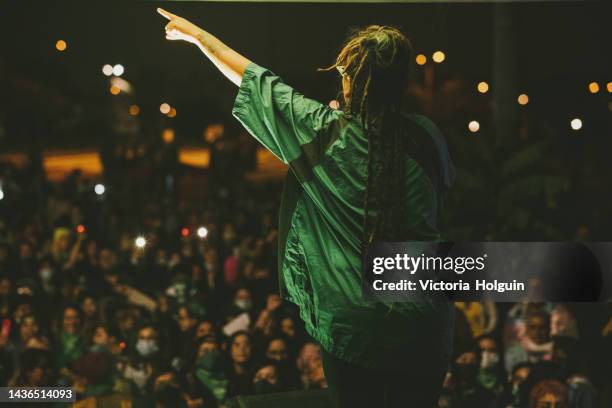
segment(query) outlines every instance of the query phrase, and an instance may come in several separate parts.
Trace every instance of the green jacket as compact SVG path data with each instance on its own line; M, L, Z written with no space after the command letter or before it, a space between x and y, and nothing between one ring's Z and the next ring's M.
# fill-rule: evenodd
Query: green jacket
M367 142L360 120L301 95L268 70L252 63L246 68L232 113L254 137L289 167L282 198L279 225L279 271L281 296L298 305L307 331L325 350L339 358L368 367L385 366L426 355L443 363L449 356L452 328L452 304L417 303L386 304L365 301L362 297L361 280L361 246L364 193L366 184ZM436 224L439 193L437 184L413 158L406 156L406 191L404 202L407 214L404 227L415 241L435 241L441 239ZM423 116L412 116L412 120L433 133L435 126ZM448 176L448 166L438 174Z

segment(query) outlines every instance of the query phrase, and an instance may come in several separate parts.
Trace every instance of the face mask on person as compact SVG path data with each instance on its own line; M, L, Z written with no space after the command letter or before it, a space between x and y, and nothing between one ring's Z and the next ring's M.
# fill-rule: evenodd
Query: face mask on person
M499 361L499 354L495 352L488 351L484 351L482 352L481 361L481 368L486 369L492 368L498 365Z
M237 308L244 311L250 310L251 306L252 308L252 303L250 300L246 299L236 299L234 303Z
M207 352L202 356L198 359L196 363L197 367L208 371L212 373L213 372L219 372L222 370L221 363L222 363L221 358L221 354L219 350L211 350Z
M256 381L254 384L254 388L255 394L264 394L277 392L281 391L279 386L277 384L273 384L268 381L264 379L263 379Z
M136 349L139 354L144 357L148 357L158 352L159 350L158 346L154 340L150 339L139 339L136 344Z

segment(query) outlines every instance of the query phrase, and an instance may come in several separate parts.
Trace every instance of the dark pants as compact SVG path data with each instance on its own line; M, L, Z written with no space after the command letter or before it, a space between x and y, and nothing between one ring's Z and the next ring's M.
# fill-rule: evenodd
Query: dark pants
M421 364L412 365L408 362L405 369L398 371L364 368L360 366L343 361L322 350L324 372L328 385L333 407L338 408L431 408L437 407L438 398L446 370L443 368L431 367Z

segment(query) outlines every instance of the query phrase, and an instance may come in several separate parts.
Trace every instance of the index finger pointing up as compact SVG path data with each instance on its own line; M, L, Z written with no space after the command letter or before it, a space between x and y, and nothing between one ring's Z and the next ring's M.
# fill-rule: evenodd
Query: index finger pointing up
M171 20L177 17L177 16L161 8L157 8L158 13L162 15L164 17L169 20Z

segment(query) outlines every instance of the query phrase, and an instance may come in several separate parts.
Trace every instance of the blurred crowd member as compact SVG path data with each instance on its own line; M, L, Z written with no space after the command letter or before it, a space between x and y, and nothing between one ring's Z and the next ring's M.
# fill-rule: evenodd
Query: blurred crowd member
M550 340L550 328L549 315L541 310L535 310L528 313L525 317L525 327L523 332L519 334L518 343L506 350L505 360L506 368L512 370L516 364L527 361L534 362L550 359L550 355L552 351L552 343Z
M530 393L530 397L529 408L570 408L567 387L560 382L555 380L544 380L543 382L537 383Z

